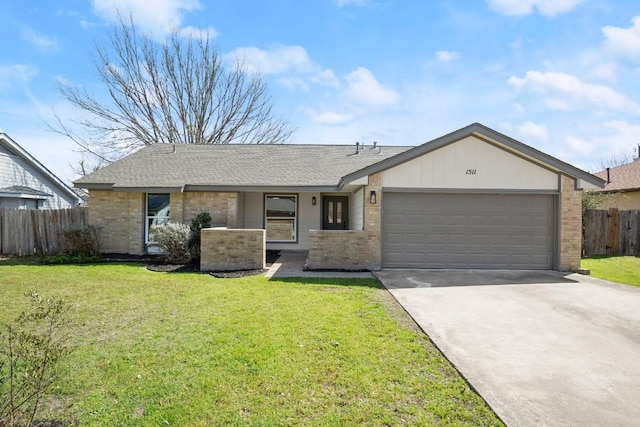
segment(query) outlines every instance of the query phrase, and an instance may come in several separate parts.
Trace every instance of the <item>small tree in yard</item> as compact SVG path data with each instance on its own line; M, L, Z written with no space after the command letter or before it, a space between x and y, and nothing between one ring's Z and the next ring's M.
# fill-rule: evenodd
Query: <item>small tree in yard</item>
M60 299L46 298L39 295L36 290L27 295L31 298L32 310L21 314L12 324L4 324L0 335L0 427L31 426L44 398L49 391L56 377L56 366L71 350L66 344L67 336L63 333L66 322L66 315L71 308Z

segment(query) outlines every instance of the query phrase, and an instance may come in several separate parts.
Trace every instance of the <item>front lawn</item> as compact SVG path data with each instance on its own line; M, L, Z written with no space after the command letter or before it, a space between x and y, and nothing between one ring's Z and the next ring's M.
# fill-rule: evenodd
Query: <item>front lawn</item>
M41 295L61 297L74 306L72 332L75 351L64 361L51 406L58 409L57 419L72 420L83 426L128 425L132 426L287 425L500 425L500 421L384 290L373 280L316 279L270 280L260 276L236 279L217 279L208 275L192 273L156 273L134 265L42 266L34 265L0 265L0 323L7 323L29 306L25 293L37 287Z
M581 267L590 269L592 276L610 281L636 286L640 286L640 258L631 256L593 256L595 257L583 259L581 263Z

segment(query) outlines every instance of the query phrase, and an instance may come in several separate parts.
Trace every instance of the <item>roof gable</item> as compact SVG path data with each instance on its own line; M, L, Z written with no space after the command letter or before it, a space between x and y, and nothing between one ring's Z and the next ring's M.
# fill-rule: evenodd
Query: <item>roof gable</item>
M55 175L34 157L17 143L4 133L0 133L0 154L11 156L18 158L35 171L50 184L49 187L56 188L65 195L66 199L73 200L76 205L81 202L81 198L77 195L73 189L71 188ZM48 193L43 193L40 195L48 195ZM25 167L21 165L18 167Z
M383 171L424 155L469 137L473 136L547 169L558 172L599 187L605 185L603 180L589 173L535 149L529 146L478 123L475 123L406 151L395 156L343 177L342 183L346 184L362 177Z

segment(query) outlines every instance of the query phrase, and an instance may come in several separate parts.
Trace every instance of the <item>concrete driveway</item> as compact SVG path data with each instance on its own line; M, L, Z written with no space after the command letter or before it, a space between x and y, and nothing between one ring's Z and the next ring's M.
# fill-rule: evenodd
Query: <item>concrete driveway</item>
M580 275L546 271L384 270L375 274L454 365L509 426L640 426L640 288L619 285Z

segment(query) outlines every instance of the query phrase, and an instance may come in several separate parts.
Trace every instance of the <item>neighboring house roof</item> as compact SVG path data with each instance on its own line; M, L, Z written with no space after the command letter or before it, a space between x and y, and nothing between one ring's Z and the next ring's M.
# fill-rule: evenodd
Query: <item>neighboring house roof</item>
M623 192L628 191L640 191L640 161L636 160L634 162L615 167L609 169L609 173L605 170L598 172L595 175L606 181L608 180L603 190L598 190L607 192L612 191L619 191Z
M66 184L48 169L34 157L6 134L0 132L0 154L17 157L34 170L49 183L48 187L59 190L59 194L63 194L66 199L74 201L74 205L79 204L82 200L71 187ZM6 193L24 194L25 195L49 197L53 195L30 187L21 185L12 185L0 190L0 194L9 188L15 191L6 191Z
M338 189L365 176L390 168L472 135L554 171L565 174L598 187L605 185L603 180L480 124L476 123L416 147L383 146L361 146L356 154L356 145L292 145L288 144L266 145L188 145L156 144L147 147L74 182L77 187L89 189L117 189L123 191L167 191L198 190L202 191L274 188L300 188L322 190Z

